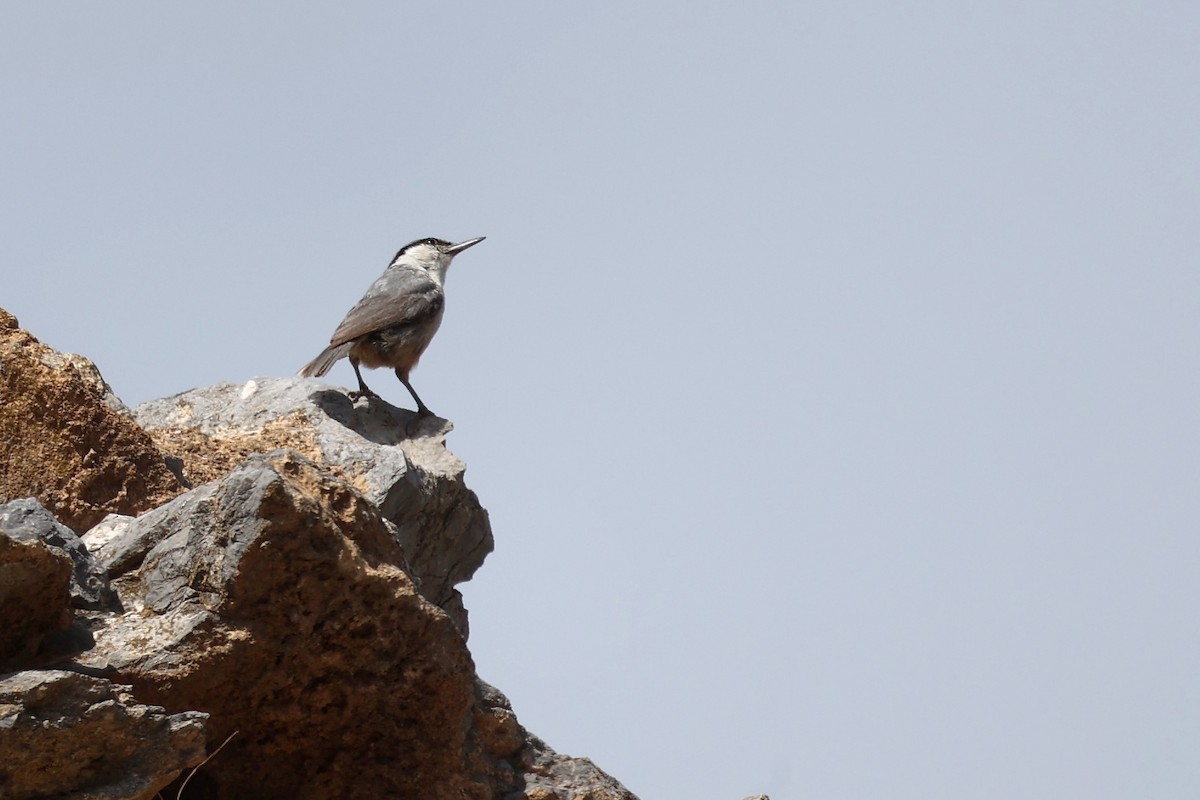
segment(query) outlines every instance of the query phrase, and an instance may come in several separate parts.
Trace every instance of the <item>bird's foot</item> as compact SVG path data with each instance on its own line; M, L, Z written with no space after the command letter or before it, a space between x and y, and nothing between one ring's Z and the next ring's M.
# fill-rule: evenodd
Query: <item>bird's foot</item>
M380 399L378 394L368 388L365 388L361 390L350 391L347 396L352 402L356 402L363 397Z

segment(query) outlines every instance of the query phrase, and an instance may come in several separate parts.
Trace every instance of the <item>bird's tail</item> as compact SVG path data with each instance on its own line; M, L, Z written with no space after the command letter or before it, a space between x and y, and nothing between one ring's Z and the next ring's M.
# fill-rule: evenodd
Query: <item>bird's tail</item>
M336 362L349 354L352 343L345 343L340 345L332 345L323 351L299 371L298 375L304 377L317 377L325 375Z

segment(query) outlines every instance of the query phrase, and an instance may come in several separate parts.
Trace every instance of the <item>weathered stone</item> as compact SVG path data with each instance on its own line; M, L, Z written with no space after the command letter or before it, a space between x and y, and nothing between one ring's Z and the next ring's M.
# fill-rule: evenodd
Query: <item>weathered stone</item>
M111 512L135 514L159 504L184 489L148 436L129 416L113 408L121 408L91 362L80 356L59 353L16 326L10 314L0 326L0 502L34 496L67 526L80 533Z
M129 613L97 622L96 647L78 659L86 667L111 670L141 696L171 708L196 708L212 714L210 734L215 741L240 731L225 750L201 770L221 797L357 797L488 798L512 789L512 769L481 742L473 666L463 640L445 613L421 597L402 567L403 553L377 508L352 487L296 453L279 451L251 457L220 481L199 488L128 524L154 526L156 540L125 587ZM489 730L491 741L510 741Z
M167 715L162 708L137 703L126 686L72 672L52 670L19 672L0 678L0 774L0 797L10 800L33 798L66 797L94 800L149 800L187 767L197 765L204 757L206 715L193 712Z
M526 732L519 723L508 700L499 690L483 681L477 679L476 686L478 700L476 724L481 734L481 740L488 752L507 759L516 757L526 744Z
M38 541L22 543L0 535L0 660L0 670L59 664L130 684L140 698L182 714L136 705L124 687L70 673L51 673L45 682L21 679L0 693L0 797L175 797L181 786L162 784L201 756L203 714L210 713L209 740L229 742L194 774L182 796L210 800L247 797L601 800L636 800L626 789L587 760L560 756L523 728L503 694L477 679L466 645L466 613L455 585L470 578L493 546L487 515L463 481L464 465L445 449L448 421L401 410L377 399L351 404L344 392L312 380L264 379L199 389L127 412L88 360L44 348L0 308L0 502L34 495L52 514L29 501L0 510L0 523ZM78 589L74 622L67 602L71 563L57 548L94 559L123 599L125 611L107 611ZM78 587L96 586L94 566L75 576ZM86 552L51 516L82 533Z
M129 524L135 518L127 515L109 514L81 536L81 540L105 573L119 574L129 569L136 568L136 564L118 571L112 569L114 560L118 560L115 555L116 544L122 541L121 537L127 532Z
M121 611L121 607L115 592L110 588L106 573L92 556L79 536L55 519L53 514L32 497L0 505L0 531L19 541L39 541L62 552L72 560L73 568L70 583L71 602L74 607L83 609Z
M219 482L214 481L187 492L172 501L135 518L116 516L109 516L97 526L105 540L92 536L92 532L86 535L85 542L97 542L95 558L110 577L117 579L138 568L148 552L164 539L192 523L203 524L212 516L212 497L220 487Z
M134 417L149 431L162 450L182 458L186 476L194 482L208 481L227 473L248 454L282 447L298 451L355 486L394 523L410 570L423 596L449 612L466 637L466 614L455 585L469 579L494 546L487 514L463 480L465 465L448 451L444 443L451 424L437 417L420 417L374 398L353 404L344 393L312 379L258 378L243 385L220 384L137 406Z
M503 795L505 800L637 800L636 796L589 760L560 755L519 725L508 700L500 691L482 681L478 681L477 727L481 730L481 738L489 752L501 756L514 770L515 789Z
M520 765L522 769L523 792L515 797L530 800L541 798L557 800L638 800L636 796L615 779L604 772L588 758L575 758L558 754L537 737L527 734L528 743L521 755Z
M32 665L54 636L66 630L72 623L69 588L72 569L71 561L67 556L39 541L23 542L0 533L0 672Z

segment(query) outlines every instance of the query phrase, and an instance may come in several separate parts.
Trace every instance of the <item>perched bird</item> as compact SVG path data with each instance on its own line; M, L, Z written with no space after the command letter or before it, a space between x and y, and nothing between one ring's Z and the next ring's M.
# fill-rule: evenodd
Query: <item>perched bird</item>
M444 281L447 270L456 255L486 238L479 237L456 244L438 238L425 238L409 243L399 250L385 271L347 315L332 335L329 346L300 370L299 375L307 377L322 376L341 358L348 357L358 380L358 391L350 393L351 399L379 396L367 387L361 375L360 364L371 368L392 367L417 404L419 414L431 413L409 383L409 375L440 326L444 310Z

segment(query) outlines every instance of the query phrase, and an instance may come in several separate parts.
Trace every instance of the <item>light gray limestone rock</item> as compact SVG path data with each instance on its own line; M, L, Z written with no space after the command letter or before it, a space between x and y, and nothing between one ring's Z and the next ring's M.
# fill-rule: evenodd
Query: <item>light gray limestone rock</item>
M469 579L495 545L486 512L464 482L465 465L446 449L445 439L452 426L446 420L431 416L420 417L373 397L352 403L344 392L316 380L293 378L258 378L241 385L221 384L142 404L133 411L136 419L165 451L182 459L185 473L194 483L226 474L249 453L285 448L297 451L352 484L393 523L409 569L423 596L448 611L466 636L466 617L456 585ZM139 547L127 542L105 549L111 575L136 565ZM228 455L227 463L219 463L222 452Z

